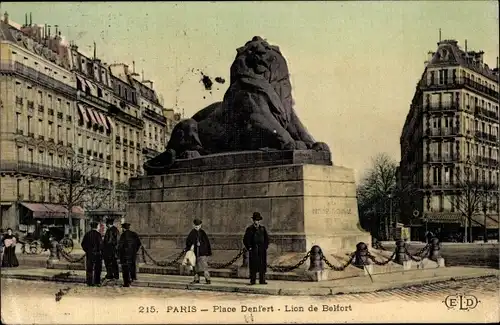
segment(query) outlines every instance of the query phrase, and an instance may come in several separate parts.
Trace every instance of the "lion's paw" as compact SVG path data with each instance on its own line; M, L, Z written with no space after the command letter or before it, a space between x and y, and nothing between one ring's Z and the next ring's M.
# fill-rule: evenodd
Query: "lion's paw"
M316 151L330 151L329 147L326 143L322 142L317 142L315 143L314 143L311 149L315 150Z

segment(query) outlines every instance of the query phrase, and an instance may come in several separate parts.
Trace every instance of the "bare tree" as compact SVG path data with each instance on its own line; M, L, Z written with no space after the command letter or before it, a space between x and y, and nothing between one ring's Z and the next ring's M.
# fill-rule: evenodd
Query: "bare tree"
M380 231L379 226L384 225L384 237L389 238L389 229L391 222L388 218L388 213L390 218L392 214L395 204L399 195L396 196L398 190L396 174L397 168L397 164L395 160L391 158L385 153L380 153L373 158L371 168L367 171L363 180L357 189L358 203L358 209L360 213L361 224L366 229L368 226L373 233L375 227L377 227L376 232ZM383 212L383 220L380 219L380 212Z
M490 218L494 220L491 216L487 216L487 211L496 206L498 198L498 187L495 183L477 179L480 177L471 177L470 168L466 166L464 176L457 175L456 180L456 187L459 189L455 196L447 196L453 208L461 214L466 220L467 224L469 227L469 234L466 233L467 241L472 242L472 225L475 224L481 226L484 230L485 240L487 240L487 230L486 219ZM473 218L480 215L482 211L484 214L484 224L478 221L479 218Z
M77 155L73 155L67 159L65 166L65 177L61 180L57 189L57 194L62 205L66 208L70 231L72 234L73 226L73 216L75 207L79 206L87 208L98 209L108 198L111 192L111 182L101 177L99 170L93 163L92 158L86 161L81 157L77 157Z

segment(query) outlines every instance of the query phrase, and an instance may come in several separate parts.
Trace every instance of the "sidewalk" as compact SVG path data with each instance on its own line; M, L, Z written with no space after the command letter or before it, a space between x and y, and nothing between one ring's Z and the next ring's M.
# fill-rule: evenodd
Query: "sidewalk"
M275 281L269 281L268 285L260 285L248 286L248 279L218 278L212 278L212 284L190 284L192 276L160 275L138 273L138 280L132 286L143 287L190 290L203 290L223 292L231 292L270 295L293 296L320 296L353 293L371 292L446 281L494 276L499 276L500 272L497 270L477 268L453 267L442 268L386 274L378 274L372 275L373 281L367 276L352 278L348 278L319 282ZM41 281L49 281L79 283L85 283L85 271L67 271L39 268L21 268L13 269L3 268L1 274L2 279L15 279Z

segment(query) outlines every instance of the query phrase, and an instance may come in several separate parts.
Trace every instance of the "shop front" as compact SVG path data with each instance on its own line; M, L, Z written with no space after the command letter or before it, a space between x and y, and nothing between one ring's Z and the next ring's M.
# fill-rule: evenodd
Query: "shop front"
M69 215L68 211L64 206L55 204L43 203L29 203L19 202L19 231L25 235L23 236L32 236L36 237L37 234L40 234L43 228L59 228L67 236L74 240L79 241L83 237L83 233L86 216L83 209L78 206L73 206L71 214L73 230L72 228L70 232Z

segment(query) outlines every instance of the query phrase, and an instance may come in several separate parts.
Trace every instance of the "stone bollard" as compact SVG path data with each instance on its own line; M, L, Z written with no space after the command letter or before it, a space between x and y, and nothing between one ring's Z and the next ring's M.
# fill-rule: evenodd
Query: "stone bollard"
M363 242L361 242L356 245L355 259L354 264L357 266L362 267L365 265L369 265L372 263L371 262L368 256L369 252L368 251L368 246Z
M241 266L238 266L237 271L237 277L240 278L249 278L250 275L249 270L249 253L246 249L242 256L243 258L243 260Z
M59 250L59 244L56 240L52 238L51 244L50 253L49 257L47 261L47 268L54 268L54 264L58 263L60 261Z
M440 255L440 246L439 239L435 237L431 239L429 251L428 259L438 263L438 267L444 267L444 260Z
M408 260L406 252L407 250L405 241L401 239L400 239L396 241L395 246L396 244L396 249L395 262L402 265L404 270L410 270L412 264L411 260Z
M323 257L324 257L322 250L318 245L314 245L310 251L310 265L307 271L306 270L306 275L310 280L315 282L328 280L328 270L324 269Z
M403 264L406 260L406 244L403 240L399 239L401 240L397 240L395 244L396 248L395 262L401 264Z
M325 270L324 269L323 262L323 254L321 248L316 245L311 248L310 255L310 266L308 270L308 271L312 271L316 272Z

